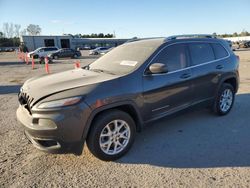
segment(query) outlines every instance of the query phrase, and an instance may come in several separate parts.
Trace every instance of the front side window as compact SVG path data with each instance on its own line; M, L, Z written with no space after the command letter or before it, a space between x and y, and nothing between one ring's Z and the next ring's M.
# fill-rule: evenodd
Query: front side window
M187 49L185 44L176 44L169 46L162 50L159 55L158 55L154 61L154 63L161 63L166 65L168 70L168 72L170 72L182 69L187 67L188 65L187 56L187 52L186 54Z
M199 42L195 43L190 43L189 46L190 53L192 61L192 65L197 65L201 64L215 60L215 58L213 50L210 44L208 43L202 43Z
M44 49L40 49L40 50L37 51L39 52L44 52Z
M51 51L51 49L49 48L45 48L44 51Z

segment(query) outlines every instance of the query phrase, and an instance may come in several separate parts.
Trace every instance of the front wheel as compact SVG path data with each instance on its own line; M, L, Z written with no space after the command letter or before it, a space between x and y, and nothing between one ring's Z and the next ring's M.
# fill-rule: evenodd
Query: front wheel
M117 159L121 157L129 150L133 143L135 135L135 124L132 118L126 113L122 111L116 110L110 110L99 115L92 125L90 132L87 138L87 145L92 154L98 158L102 160L108 161L112 161Z
M213 111L218 115L225 115L230 112L231 109L234 103L235 96L235 92L233 86L230 84L224 83L219 90L214 103L213 107Z

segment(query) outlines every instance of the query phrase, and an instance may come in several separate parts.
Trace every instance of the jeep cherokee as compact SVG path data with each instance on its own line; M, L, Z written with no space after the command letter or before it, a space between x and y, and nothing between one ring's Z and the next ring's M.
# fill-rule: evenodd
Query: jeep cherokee
M238 87L238 73L239 59L232 51L226 41L206 35L188 35L186 36L176 36L165 38L158 38L130 41L114 49L88 66L78 69L32 78L24 83L18 95L20 105L17 111L17 117L25 129L25 134L35 147L43 151L52 152L71 151L76 147L82 147L85 140L92 154L102 160L115 160L124 155L130 148L134 140L136 131L140 131L145 124L187 108L201 103L211 107L214 112L219 115L225 115L231 110Z

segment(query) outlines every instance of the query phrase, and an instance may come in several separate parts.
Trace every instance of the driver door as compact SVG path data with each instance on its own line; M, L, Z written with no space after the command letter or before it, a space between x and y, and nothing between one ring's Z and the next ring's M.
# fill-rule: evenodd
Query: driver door
M166 115L180 110L187 107L192 104L194 95L192 78L193 76L190 68L189 67L189 59L188 52L186 44L175 44L164 47L153 59L150 64L157 63L162 63L166 65L168 72L160 74L152 74L148 73L144 75L143 82L144 91L143 95L144 99L144 117L146 117L145 121L148 121L162 117Z

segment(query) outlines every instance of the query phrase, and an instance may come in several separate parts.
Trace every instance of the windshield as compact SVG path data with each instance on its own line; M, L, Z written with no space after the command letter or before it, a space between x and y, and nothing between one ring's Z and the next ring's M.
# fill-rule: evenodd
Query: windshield
M35 50L32 52L37 52L41 50L43 48L39 48Z
M90 70L103 72L107 72L115 74L126 74L135 70L145 62L162 43L164 41L159 39L157 40L152 40L138 41L124 44L120 46L115 48L111 51L105 55L101 57L91 64L89 65L88 69Z

